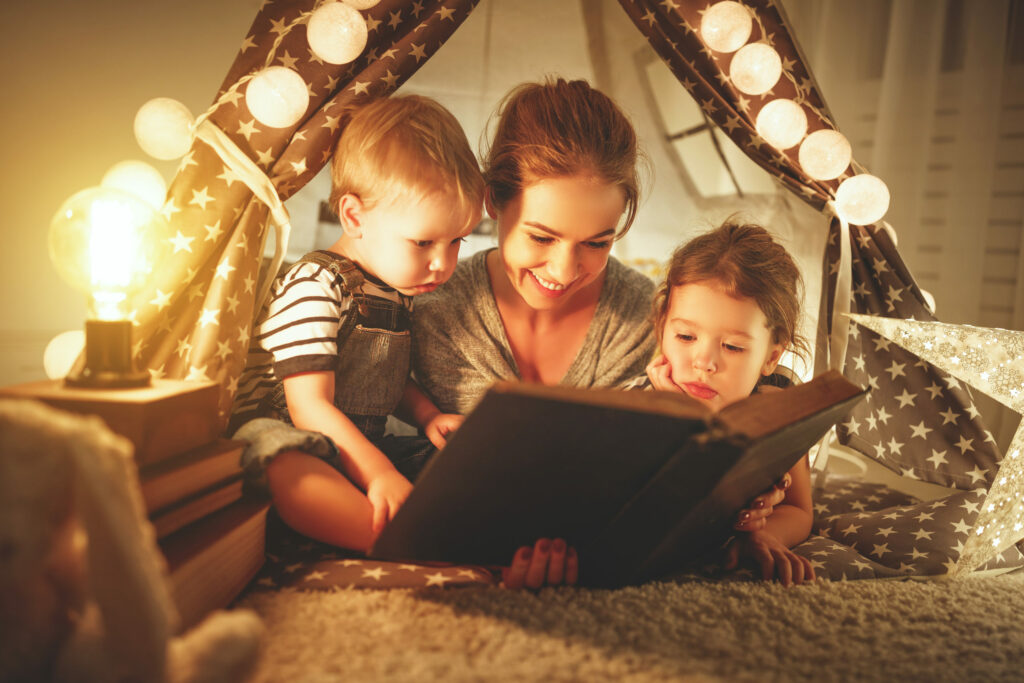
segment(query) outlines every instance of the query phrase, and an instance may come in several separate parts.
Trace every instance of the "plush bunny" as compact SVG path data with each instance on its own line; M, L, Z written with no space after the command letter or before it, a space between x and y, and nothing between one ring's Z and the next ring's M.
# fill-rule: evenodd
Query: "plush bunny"
M216 612L187 633L176 635L177 616L166 585L166 566L145 513L130 442L112 433L98 418L72 415L29 400L1 400L0 405L0 681L107 681L232 682L248 679L256 665L263 623L250 611Z

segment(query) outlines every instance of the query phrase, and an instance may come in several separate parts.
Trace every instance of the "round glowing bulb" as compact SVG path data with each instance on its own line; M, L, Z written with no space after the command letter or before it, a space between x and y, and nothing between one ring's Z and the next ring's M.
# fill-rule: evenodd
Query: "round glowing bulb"
M758 95L768 92L780 78L782 71L782 64L780 56L775 49L765 43L752 43L743 47L733 56L730 66L730 77L735 85L741 92L751 95Z
M307 26L307 38L311 50L324 61L333 64L345 64L357 58L366 46L368 35L368 30L365 20L357 9L366 9L350 3L332 2L320 6L312 13Z
M700 26L700 34L706 45L713 50L725 53L734 52L746 43L752 33L752 21L750 13L746 7L740 3L732 0L724 0L713 5L704 13Z
M47 345L44 351L43 360L44 371L50 380L63 379L70 371L74 363L85 346L85 334L83 330L71 330L56 335Z
M167 187L165 179L158 170L146 162L134 160L125 160L114 165L104 174L100 186L120 190L138 197L156 210L161 210L166 197Z
M51 221L48 242L51 260L58 273L69 285L91 296L90 312L93 317L101 319L117 319L125 316L121 306L128 296L144 285L155 264L160 242L158 236L168 231L163 215L135 196L113 188L93 187L77 193L64 202Z
M378 4L380 0L344 0L344 3L358 10L364 10L369 9Z
M169 98L160 97L149 100L139 109L134 120L134 132L137 142L145 153L154 158L162 160L177 159L187 153L192 141L192 128L195 120L187 107L179 101Z
M839 185L836 195L836 208L839 215L849 223L855 225L870 225L875 223L883 217L888 209L890 198L888 188L882 180L869 174L861 174L846 179Z
M921 289L921 294L925 301L925 305L932 314L935 314L936 310L936 303L933 294L927 290Z
M287 128L298 122L305 113L309 104L309 95L306 83L298 73L284 66L272 66L262 70L250 80L246 89L246 104L255 118L265 125L276 128Z
M799 143L805 135L807 130L807 119L802 107L792 100L780 98L768 102L757 115L756 122L756 129L759 135L772 145L781 150L787 149Z
M816 180L830 180L839 177L848 167L852 159L852 152L850 143L844 135L834 130L822 129L809 134L801 145L799 151L799 163L807 175Z

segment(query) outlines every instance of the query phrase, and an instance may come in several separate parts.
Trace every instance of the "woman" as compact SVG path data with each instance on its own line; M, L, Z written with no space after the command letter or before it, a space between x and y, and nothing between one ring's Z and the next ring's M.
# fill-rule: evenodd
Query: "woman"
M497 222L498 248L477 254L459 264L449 283L417 300L414 322L413 364L416 378L443 413L467 414L495 380L519 380L579 387L615 387L643 374L656 346L650 314L655 284L610 256L611 245L628 231L635 217L639 198L638 162L641 158L634 128L615 102L583 81L556 80L521 85L510 92L500 107L494 138L484 161L486 211ZM575 583L578 568L574 550L559 540L540 539L533 548L523 547L516 554L504 580L509 587Z

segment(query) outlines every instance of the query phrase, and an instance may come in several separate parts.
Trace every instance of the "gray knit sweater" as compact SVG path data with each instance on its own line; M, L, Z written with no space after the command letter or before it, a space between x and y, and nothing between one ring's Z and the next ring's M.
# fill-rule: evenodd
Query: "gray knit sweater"
M449 282L432 293L417 297L413 317L413 367L416 378L443 412L467 414L492 383L499 380L519 380L519 375L490 284L484 250L460 262ZM655 286L647 277L610 257L604 284L595 313L583 345L559 384L578 387L614 387L622 385L643 372L655 349L655 337L649 316Z

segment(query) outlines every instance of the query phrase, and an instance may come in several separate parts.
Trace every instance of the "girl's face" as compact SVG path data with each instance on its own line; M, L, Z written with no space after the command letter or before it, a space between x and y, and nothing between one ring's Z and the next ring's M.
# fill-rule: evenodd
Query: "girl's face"
M760 376L770 374L775 368L783 349L781 344L774 343L764 313L753 299L732 297L718 281L701 281L675 287L671 290L661 342L662 350L671 368L671 379L686 393L716 410L750 395Z
M505 273L514 289L531 308L538 310L558 309L601 276L604 271L619 221L625 209L625 191L620 187L589 175L575 175L540 180L525 187L520 195L498 210L488 204L488 212L498 223L499 249Z

